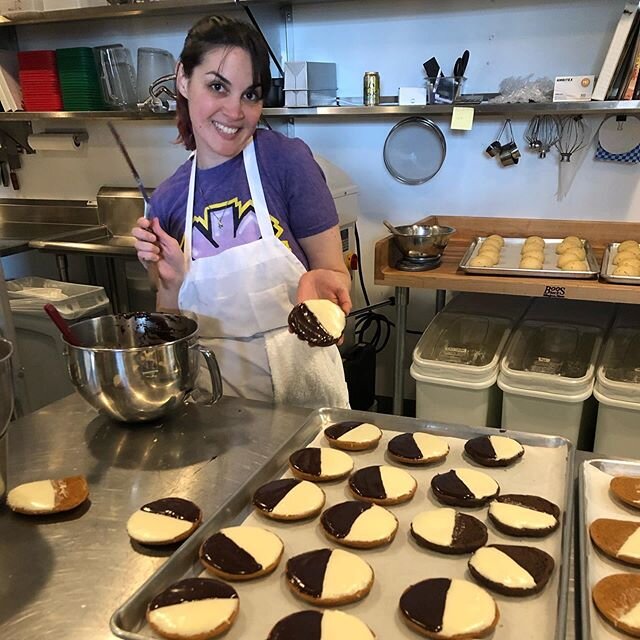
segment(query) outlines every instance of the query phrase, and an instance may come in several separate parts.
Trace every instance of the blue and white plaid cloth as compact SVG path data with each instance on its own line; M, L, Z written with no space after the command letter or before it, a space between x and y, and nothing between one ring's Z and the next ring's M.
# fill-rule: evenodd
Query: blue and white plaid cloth
M627 152L619 154L614 154L607 151L598 143L594 159L596 160L603 161L630 163L634 164L640 162L640 145Z

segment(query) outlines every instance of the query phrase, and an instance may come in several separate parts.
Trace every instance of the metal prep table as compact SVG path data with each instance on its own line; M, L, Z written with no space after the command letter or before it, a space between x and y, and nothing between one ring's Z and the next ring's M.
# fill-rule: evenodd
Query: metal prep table
M66 515L31 517L12 513L5 505L0 508L0 637L15 640L32 640L36 637L63 637L67 640L114 640L109 628L110 616L175 549L143 548L130 542L126 530L126 520L141 504L169 495L189 497L202 507L205 519L211 516L244 481L291 438L302 426L310 410L225 397L213 407L190 406L163 424L131 426L115 423L98 415L75 393L9 425L9 488L23 482L85 473L90 486L90 504ZM575 638L574 590L571 578L567 634L568 640Z

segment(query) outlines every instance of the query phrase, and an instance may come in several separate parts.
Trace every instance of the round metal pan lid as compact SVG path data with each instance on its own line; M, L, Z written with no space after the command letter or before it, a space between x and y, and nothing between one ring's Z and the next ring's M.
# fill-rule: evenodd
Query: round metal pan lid
M413 116L405 119L396 124L389 133L385 141L383 155L386 168L393 177L404 184L416 185L424 183L434 177L440 169L446 156L446 141L441 129L429 119L418 116Z

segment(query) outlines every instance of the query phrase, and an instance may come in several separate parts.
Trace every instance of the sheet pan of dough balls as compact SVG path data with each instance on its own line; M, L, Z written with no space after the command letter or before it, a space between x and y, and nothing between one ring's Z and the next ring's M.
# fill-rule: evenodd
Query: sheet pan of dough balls
M601 277L605 280L613 283L639 285L640 283L640 244L635 240L625 240L619 243L610 243L607 247L604 254L601 273Z
M507 238L494 234L476 238L472 241L459 266L464 272L476 274L583 279L596 278L599 272L599 266L587 241L575 236L548 239L535 235Z

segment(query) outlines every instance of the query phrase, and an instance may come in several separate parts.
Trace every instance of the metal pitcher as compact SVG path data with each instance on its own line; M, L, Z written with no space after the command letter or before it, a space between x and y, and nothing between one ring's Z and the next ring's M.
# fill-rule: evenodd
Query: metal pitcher
M204 357L211 381L212 392L205 404L213 404L222 396L222 381L216 358L212 352L198 344L197 337L198 326L196 320L180 315L157 313L131 313L105 316L82 321L73 325L73 335L81 347L65 343L70 378L80 395L96 409L116 420L127 422L142 422L157 419L178 408L194 390L199 367L199 353Z

